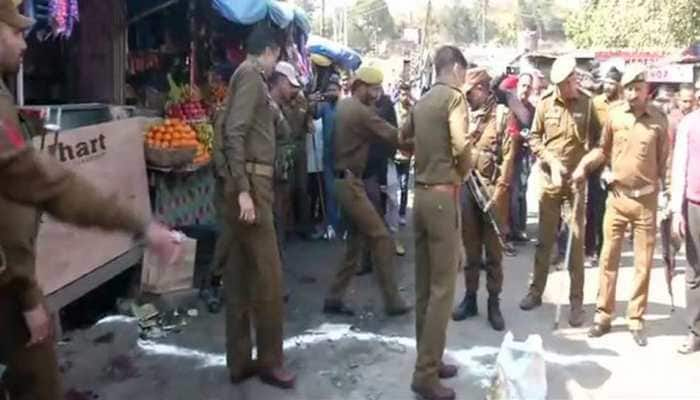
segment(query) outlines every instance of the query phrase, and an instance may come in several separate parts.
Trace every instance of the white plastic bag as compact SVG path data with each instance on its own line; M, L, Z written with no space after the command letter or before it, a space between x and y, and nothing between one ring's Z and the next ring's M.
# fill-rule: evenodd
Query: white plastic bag
M547 395L546 367L542 339L539 335L532 335L524 342L515 342L512 332L508 332L505 336L497 360L497 374L496 381L489 396L490 400L545 400Z

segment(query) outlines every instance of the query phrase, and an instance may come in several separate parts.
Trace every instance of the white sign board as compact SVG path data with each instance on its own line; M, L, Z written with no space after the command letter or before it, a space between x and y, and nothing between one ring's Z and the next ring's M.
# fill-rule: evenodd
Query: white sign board
M144 118L133 118L124 120L90 126L62 132L59 137L55 155L60 161L92 182L100 190L109 195L114 195L114 200L150 215L150 204L143 146L143 132L148 121ZM53 293L130 250L134 245L130 236L122 233L109 233L95 229L83 229L59 222L44 214L39 230L37 242L37 274L40 285L46 294ZM48 135L46 146L53 146L53 135Z
M667 83L691 83L694 81L693 64L670 64L668 65L650 68L648 74L648 79L650 82Z

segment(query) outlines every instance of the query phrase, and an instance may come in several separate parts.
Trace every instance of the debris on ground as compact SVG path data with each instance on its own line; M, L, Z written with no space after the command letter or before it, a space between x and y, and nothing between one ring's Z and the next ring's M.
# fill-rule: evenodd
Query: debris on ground
M195 308L185 309L177 308L167 311L160 311L154 304L150 303L139 305L134 300L124 300L120 299L116 307L122 312L126 311L128 315L132 316L137 319L141 338L146 339L159 339L165 337L171 333L180 333L184 327L189 326L189 319L195 318L199 317L199 310ZM99 338L97 339L104 340L109 338Z

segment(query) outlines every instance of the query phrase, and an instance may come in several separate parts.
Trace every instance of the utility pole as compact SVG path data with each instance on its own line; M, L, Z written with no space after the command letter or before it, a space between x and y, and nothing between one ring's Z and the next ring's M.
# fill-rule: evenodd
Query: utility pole
M488 4L488 0L482 0L481 19L481 42L482 46L485 46L486 42L486 19Z
M322 0L321 5L321 36L325 38L325 28L326 8L326 0Z
M348 6L346 2L343 7L343 44L348 47Z
M422 40L420 56L422 61L425 51L427 50L428 42L428 30L430 22L431 17L432 1L428 0L426 12L426 15L424 27L422 34Z

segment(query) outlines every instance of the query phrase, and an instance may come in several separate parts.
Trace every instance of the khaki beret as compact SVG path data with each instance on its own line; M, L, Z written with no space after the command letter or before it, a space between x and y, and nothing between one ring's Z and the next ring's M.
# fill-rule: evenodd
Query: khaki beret
M576 60L573 56L565 55L557 58L554 62L551 69L550 77L551 83L558 84L564 81L575 71L576 65Z
M378 85L382 84L383 80L383 74L381 70L377 68L371 67L361 67L356 71L355 80L363 82L369 85Z
M477 85L483 82L490 82L492 78L487 72L486 68L481 67L478 67L467 70L465 80L464 91L467 93L473 89Z
M637 82L645 82L647 70L645 66L641 64L633 64L626 67L620 83L624 87L632 83Z
M23 30L30 28L34 23L35 21L20 14L17 8L20 2L15 0L0 0L0 20L14 28Z

